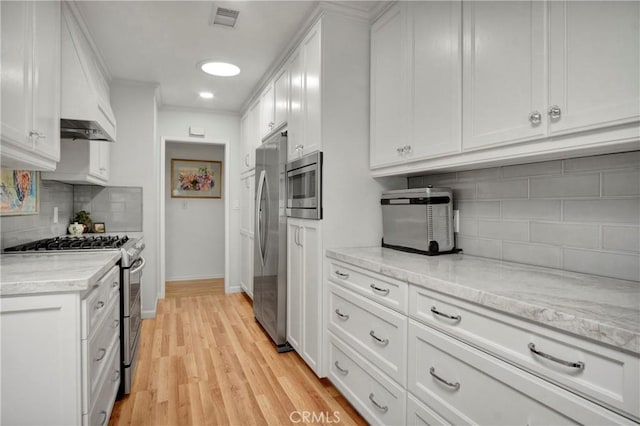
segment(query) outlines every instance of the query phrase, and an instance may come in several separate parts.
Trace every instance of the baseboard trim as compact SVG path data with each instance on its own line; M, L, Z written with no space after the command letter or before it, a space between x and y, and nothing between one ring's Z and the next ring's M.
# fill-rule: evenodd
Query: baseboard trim
M156 317L156 310L149 310L147 311L141 311L141 318L144 319L152 319Z
M243 291L241 287L238 285L234 286L232 286L227 289L226 293L239 293Z

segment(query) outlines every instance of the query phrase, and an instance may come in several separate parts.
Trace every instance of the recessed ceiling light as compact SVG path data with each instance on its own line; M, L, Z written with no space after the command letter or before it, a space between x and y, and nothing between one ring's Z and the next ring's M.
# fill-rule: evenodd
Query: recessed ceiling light
M214 94L210 92L200 92L199 95L201 98L206 99L212 99L214 98Z
M199 64L199 67L206 73L211 75L218 76L226 77L238 75L240 72L240 68L235 65L229 63L219 62L215 62L207 61Z

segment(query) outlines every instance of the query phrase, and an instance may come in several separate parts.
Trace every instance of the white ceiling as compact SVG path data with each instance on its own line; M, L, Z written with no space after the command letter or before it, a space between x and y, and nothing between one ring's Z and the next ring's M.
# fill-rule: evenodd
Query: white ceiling
M238 111L256 88L264 74L282 54L318 3L312 1L76 1L78 7L113 79L123 79L159 83L162 105L202 108L214 110ZM195 66L198 62L209 58L238 65L242 71L237 77L217 77L206 75ZM240 11L236 27L232 28L209 25L213 5ZM212 91L216 96L211 101L198 98L199 91ZM374 2L360 2L358 8L370 8Z

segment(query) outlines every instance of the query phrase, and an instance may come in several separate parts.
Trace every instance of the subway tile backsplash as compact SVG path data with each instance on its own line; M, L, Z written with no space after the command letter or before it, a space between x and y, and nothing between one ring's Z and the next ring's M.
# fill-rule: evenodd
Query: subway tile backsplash
M142 188L136 187L104 187L84 185L72 185L59 182L42 180L40 184L40 204L39 213L35 215L13 216L4 216L0 218L0 244L2 249L31 241L63 235L67 234L67 228L75 213L80 210L90 211L93 222L105 222L106 232L127 232L142 231ZM58 224L53 224L53 215L54 207L58 207Z
M476 170L454 173L414 176L408 179L409 189L429 185L451 187L454 194L454 208L460 211L460 232L456 234L457 246L468 254L629 280L640 281L640 151L621 153Z

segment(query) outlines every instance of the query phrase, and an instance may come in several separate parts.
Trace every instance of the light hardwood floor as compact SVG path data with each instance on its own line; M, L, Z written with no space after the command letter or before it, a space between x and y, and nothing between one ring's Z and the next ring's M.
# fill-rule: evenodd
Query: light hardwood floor
M324 418L326 424L367 424L327 379L319 380L294 351L280 355L255 320L250 299L244 294L225 295L223 281L213 282L166 283L166 299L159 301L156 318L143 320L139 360L131 394L116 402L109 425L267 425L307 424L299 420L304 412L315 413L315 420Z

